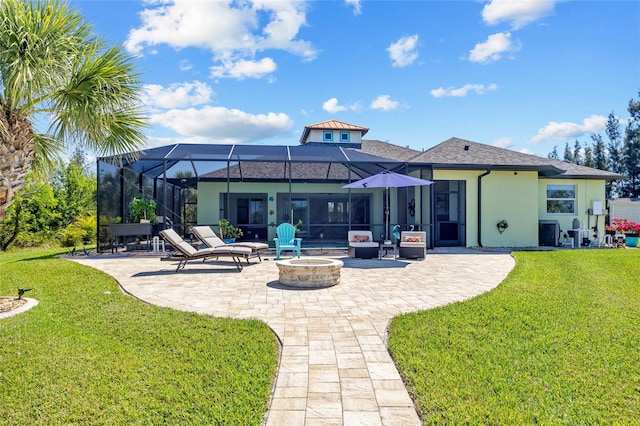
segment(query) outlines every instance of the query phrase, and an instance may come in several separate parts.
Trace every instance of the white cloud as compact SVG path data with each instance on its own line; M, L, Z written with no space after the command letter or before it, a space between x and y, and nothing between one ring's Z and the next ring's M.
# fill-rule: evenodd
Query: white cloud
M362 7L361 0L345 0L346 4L352 7L353 7L353 11L354 15L360 15L362 12Z
M513 139L506 137L493 141L491 144L493 146L506 149L509 148L514 145L514 143Z
M523 148L518 151L521 153L532 155L536 155L535 152L530 150L526 148Z
M350 105L340 105L338 99L334 97L324 102L322 106L323 110L333 114L339 112L349 110L358 110L360 107L358 103L354 103Z
M521 49L519 42L512 42L510 32L503 32L490 35L485 42L479 43L470 51L468 59L472 62L478 62L484 64L494 62L501 59L504 53L513 53Z
M492 0L485 5L482 11L482 15L483 19L487 25L495 25L504 22L510 22L513 29L519 29L547 15L553 11L556 1L554 0Z
M182 71L187 71L192 69L193 67L193 66L189 60L184 59L179 62L179 69Z
M236 109L231 109L220 107L205 106L201 108L174 109L151 116L150 122L173 130L181 135L196 139L201 138L209 143L245 143L278 136L285 136L293 130L293 122L290 117L283 113L252 114Z
M164 44L177 49L192 47L206 49L212 52L215 60L235 58L234 62L243 59L253 63L255 53L269 49L282 50L301 56L305 60L314 60L318 53L309 42L296 38L301 27L306 25L306 13L307 3L296 0L282 0L276 1L260 0L231 2L223 1L162 0L146 2L147 9L140 13L141 25L129 32L125 46L129 52L139 54L150 47Z
M381 95L374 99L370 105L370 108L375 109L380 109L386 111L397 109L400 105L400 102L391 100L389 95Z
M467 84L459 88L450 87L445 89L446 88L440 88L431 90L430 93L433 97L437 98L448 97L465 97L470 92L474 92L477 94L481 95L491 91L497 90L498 86L495 84L490 84L486 86L482 84Z
M591 117L585 118L581 124L570 122L551 122L544 127L538 130L538 133L531 140L532 144L554 139L557 140L561 140L578 137L586 133L598 133L602 131L606 128L607 117L599 115L592 115Z
M166 88L160 85L150 84L143 87L144 91L142 100L144 104L152 107L169 108L181 108L194 105L204 104L210 101L215 92L207 84L199 81L194 81L190 83L175 83Z
M258 61L241 59L235 62L224 60L220 66L215 66L211 67L211 75L214 77L220 77L240 79L251 78L261 78L274 72L277 67L276 63L270 58L264 58Z
M416 51L419 39L418 34L410 36L404 37L393 43L386 49L392 61L392 66L397 67L402 67L407 66L414 62L418 58L418 54Z

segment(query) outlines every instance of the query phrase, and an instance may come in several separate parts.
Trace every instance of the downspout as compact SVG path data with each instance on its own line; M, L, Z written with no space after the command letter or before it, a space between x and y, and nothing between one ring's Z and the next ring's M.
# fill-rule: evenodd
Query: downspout
M478 246L482 248L482 212L482 178L490 174L492 169L487 169L486 172L478 176L478 181L477 208L477 219L478 227L477 232Z

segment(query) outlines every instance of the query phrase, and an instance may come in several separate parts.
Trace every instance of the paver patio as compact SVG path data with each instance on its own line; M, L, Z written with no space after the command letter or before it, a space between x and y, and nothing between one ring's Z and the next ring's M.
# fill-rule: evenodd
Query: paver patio
M344 260L341 283L331 288L307 290L284 287L278 283L278 270L272 255L260 263L252 263L239 273L231 262L190 262L184 271L176 273L174 263L160 261L158 257L108 256L74 257L76 261L103 271L115 278L128 293L149 303L181 310L234 318L255 318L265 321L274 331L282 343L281 359L275 388L267 418L266 425L419 425L420 421L412 401L386 348L386 326L395 315L441 306L470 298L496 287L514 267L514 259L507 253L488 253L466 249L430 251L424 261L348 259L343 255L324 256Z

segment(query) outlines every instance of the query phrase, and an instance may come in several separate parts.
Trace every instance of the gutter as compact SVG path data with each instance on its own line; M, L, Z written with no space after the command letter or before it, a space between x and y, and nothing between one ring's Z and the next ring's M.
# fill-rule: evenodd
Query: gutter
M482 248L482 212L482 195L481 197L482 191L482 178L490 174L492 169L487 169L486 172L478 176L478 180L477 191L478 191L477 198L477 219L478 225L477 234L478 246Z

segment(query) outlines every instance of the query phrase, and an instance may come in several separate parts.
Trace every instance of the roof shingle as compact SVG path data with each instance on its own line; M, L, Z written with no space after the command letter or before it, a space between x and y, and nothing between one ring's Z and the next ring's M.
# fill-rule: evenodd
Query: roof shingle
M468 168L477 167L510 170L537 170L546 176L567 178L572 177L610 179L621 179L625 177L615 173L523 153L453 137L435 146L413 158L411 162L431 163L436 168Z

